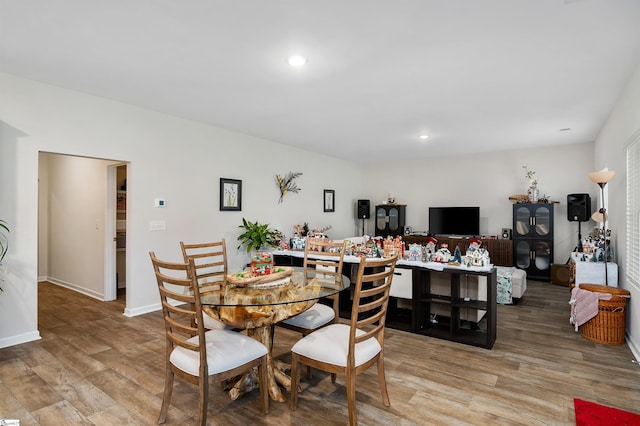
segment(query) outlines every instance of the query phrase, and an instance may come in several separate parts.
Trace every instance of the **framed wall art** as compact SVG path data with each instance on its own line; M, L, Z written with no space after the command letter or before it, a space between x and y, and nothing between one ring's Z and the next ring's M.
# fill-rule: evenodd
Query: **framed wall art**
M220 211L241 211L242 189L242 181L234 179L220 178Z
M335 212L335 191L333 190L324 190L324 212Z

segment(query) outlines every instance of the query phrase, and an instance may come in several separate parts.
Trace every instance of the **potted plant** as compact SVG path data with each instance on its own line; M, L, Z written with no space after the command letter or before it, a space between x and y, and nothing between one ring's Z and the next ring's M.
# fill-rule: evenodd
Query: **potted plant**
M260 224L258 221L254 222L248 221L243 217L243 224L238 227L245 231L237 238L240 243L237 248L239 249L245 244L247 253L258 251L268 247L272 247L277 246L280 236L279 231L270 228L268 224Z
M8 237L9 229L8 224L4 221L0 219L0 283L4 281L4 269L2 265L2 262L8 250ZM0 293L4 290L0 287Z
M279 231L269 228L268 224L261 224L257 222L250 222L243 218L243 224L239 226L245 231L237 238L240 242L238 249L244 244L246 247L246 251L251 254L251 259L250 263L251 271L256 275L261 275L270 274L274 263L272 254L264 250L268 247L272 247L276 246L281 238L281 235Z

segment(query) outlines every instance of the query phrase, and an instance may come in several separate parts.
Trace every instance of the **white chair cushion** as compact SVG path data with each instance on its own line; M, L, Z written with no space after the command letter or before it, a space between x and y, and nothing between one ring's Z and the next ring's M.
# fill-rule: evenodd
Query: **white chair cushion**
M291 348L292 352L318 361L346 367L349 345L349 340L350 326L346 324L332 324L313 332L300 340ZM381 346L376 338L371 338L355 345L355 365L358 366L370 360L380 352ZM356 330L356 337L365 333L361 330Z
M252 360L259 358L267 353L267 348L262 344L254 339L240 333L227 330L210 330L205 333L205 337L207 342L207 360L209 375L215 374L235 368ZM170 362L179 369L189 374L196 376L199 374L199 356L198 352L188 350L182 347L175 347L170 356ZM198 335L187 341L194 343L198 343Z
M204 327L208 330L212 330L216 329L219 330L226 329L230 329L233 327L231 327L216 319L215 319L204 313L203 314L203 323Z
M312 330L331 322L335 317L335 311L330 307L320 303L317 303L307 310L293 317L287 319L281 322L294 326Z

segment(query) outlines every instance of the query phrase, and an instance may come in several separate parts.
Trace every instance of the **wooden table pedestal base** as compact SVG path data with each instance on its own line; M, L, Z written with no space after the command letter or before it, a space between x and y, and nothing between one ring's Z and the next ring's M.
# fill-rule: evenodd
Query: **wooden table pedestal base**
M273 360L271 353L272 345L272 335L273 331L271 326L264 326L247 330L247 335L259 341L269 348L269 352L267 358L267 384L270 397L273 401L286 402L287 399L283 393L280 385L290 392L291 386L291 377L284 373L290 369L290 365L278 360ZM233 400L250 391L259 387L257 376L257 372L255 369L246 373L240 378L229 392L229 396Z

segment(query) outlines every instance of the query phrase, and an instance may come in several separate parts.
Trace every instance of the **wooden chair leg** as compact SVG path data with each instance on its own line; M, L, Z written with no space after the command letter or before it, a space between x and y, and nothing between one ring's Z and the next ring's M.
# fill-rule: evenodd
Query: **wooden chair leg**
M267 369L267 354L262 359L262 361L258 368L258 377L260 389L260 393L262 409L262 413L265 414L269 413L270 407L270 400L269 393L267 387L268 380Z
M174 378L174 374L170 367L167 367L166 371L165 382L165 386L163 396L163 400L158 420L158 424L165 424L166 418L170 404L172 393Z
M306 368L306 378L307 380L311 380L312 378L312 373L311 368L312 367L308 366ZM302 331L302 336L303 338L310 334L313 330Z
M311 368L310 366L307 366L306 376L307 380L311 380L312 379L312 375Z
M202 426L206 426L207 413L208 405L208 398L209 380L208 376L202 378L201 376L198 386L199 390L198 409L198 424Z
M349 416L349 422L350 426L357 426L356 394L356 373L351 371L350 369L347 369L346 379L347 393L348 412Z
M390 402L387 389L386 382L384 366L384 357L380 356L377 363L378 369L378 374L379 384L384 405L388 407L390 406Z
M298 402L298 391L300 379L299 368L299 356L295 353L292 352L291 369L291 389L289 401L289 407L291 411L296 410Z

